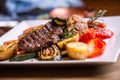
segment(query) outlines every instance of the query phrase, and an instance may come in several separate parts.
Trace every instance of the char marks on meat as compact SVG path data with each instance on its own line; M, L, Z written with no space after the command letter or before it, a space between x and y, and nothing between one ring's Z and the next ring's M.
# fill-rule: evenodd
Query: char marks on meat
M50 45L58 42L59 40L60 42L60 37L63 33L63 27L65 26L60 27L62 26L54 26L50 23L52 22L48 22L47 24L43 25L41 25L32 29L32 30L26 33L24 33L20 36L22 37L19 37L18 48L19 48L28 52L36 52L46 47L50 46Z

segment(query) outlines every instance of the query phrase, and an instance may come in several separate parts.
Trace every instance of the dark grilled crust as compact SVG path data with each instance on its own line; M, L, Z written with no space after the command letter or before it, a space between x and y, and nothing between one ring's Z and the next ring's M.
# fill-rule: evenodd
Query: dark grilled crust
M57 43L60 39L59 35L60 36L62 33L63 35L63 31L61 27L52 27L51 23L47 23L47 24L43 26L42 27L43 28L39 28L40 27L42 26L40 26L37 28L39 29L34 29L28 33L26 34L25 35L23 34L21 35L24 35L23 37L19 38L18 47L19 48L26 51L31 52L36 52L42 49L51 45L52 44Z

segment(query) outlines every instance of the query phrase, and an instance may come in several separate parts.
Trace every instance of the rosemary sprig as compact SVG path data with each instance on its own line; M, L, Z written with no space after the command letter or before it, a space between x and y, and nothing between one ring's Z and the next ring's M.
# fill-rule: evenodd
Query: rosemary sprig
M89 24L89 26L93 26L95 24L93 22L98 19L98 18L103 16L107 11L108 10L99 10L99 11L89 18L88 26Z

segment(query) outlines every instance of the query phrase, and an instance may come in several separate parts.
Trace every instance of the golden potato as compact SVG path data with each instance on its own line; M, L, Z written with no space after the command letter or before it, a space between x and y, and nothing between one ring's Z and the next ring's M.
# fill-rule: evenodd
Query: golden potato
M16 45L11 43L12 44L5 44L0 46L0 60L4 60L8 59L13 56L16 51Z
M84 43L80 42L71 42L66 44L66 48L68 53L68 56L72 58L72 59L81 60L86 59L88 55L88 45Z

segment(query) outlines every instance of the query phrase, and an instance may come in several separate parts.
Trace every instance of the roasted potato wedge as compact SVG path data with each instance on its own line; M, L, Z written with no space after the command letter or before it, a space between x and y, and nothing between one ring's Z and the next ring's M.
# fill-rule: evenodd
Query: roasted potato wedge
M86 59L88 55L88 45L84 43L80 42L71 42L66 44L66 48L68 53L68 56L72 58L72 59L81 60Z
M5 44L0 46L0 60L4 60L8 59L13 56L16 51L17 47L17 45L13 43L9 43L11 44Z

